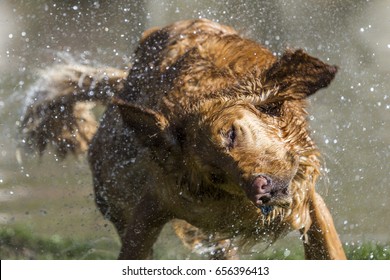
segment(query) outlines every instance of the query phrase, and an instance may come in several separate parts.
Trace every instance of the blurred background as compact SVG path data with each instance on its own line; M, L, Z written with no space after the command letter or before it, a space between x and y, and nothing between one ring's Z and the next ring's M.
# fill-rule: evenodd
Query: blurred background
M29 86L36 80L40 70L56 63L67 61L124 68L129 62L142 32L149 27L165 25L177 20L193 18L207 18L232 26L246 36L264 44L278 56L287 48L303 48L312 55L341 68L332 86L311 97L310 118L313 136L323 154L324 165L322 177L317 188L330 208L344 246L350 258L371 259L390 259L390 61L390 0L293 0L258 1L230 0L222 1L192 0L96 1L0 0L0 259L40 259L65 258L88 259L100 258L107 259L116 258L119 248L119 240L111 224L103 219L94 205L91 176L85 159L69 158L61 162L50 151L41 158L33 156L21 158L17 151L17 127ZM260 247L241 257L245 258L303 258L298 234L291 234L268 248ZM155 258L172 259L203 258L184 248L167 226L155 247Z

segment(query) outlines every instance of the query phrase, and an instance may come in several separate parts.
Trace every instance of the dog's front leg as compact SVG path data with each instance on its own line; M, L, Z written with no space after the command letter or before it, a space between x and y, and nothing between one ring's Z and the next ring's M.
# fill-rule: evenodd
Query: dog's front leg
M346 259L346 257L341 242L337 233L330 213L321 196L314 192L310 201L310 215L312 223L307 233L307 239L304 244L305 255L306 259Z
M122 237L122 245L118 259L147 259L152 257L152 248L165 223L169 220L168 216L162 209L155 198L150 195L145 195L135 208L133 212L132 220L127 225L125 234Z

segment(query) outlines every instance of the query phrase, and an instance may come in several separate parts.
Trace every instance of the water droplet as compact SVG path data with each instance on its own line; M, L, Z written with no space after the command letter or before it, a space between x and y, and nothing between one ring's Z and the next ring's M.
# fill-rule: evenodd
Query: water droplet
M360 176L358 175L355 176L355 181L359 181L360 180Z

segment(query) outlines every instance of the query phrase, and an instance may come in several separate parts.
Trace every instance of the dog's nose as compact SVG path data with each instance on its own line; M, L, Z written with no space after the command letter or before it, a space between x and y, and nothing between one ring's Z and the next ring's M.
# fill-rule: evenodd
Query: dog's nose
M279 199L288 196L288 184L282 180L278 180L267 175L259 175L254 178L251 184L247 187L246 192L248 197L255 205L259 207L268 203L271 203L272 200Z
M252 195L252 200L255 204L256 206L260 206L265 204L271 200L271 194L273 187L272 180L268 177L263 175L261 176L256 177L252 183L251 189Z
M271 199L272 185L272 181L270 177L264 175L260 175L255 178L250 185L246 188L246 192L248 197L255 205L260 206L266 203Z
M271 179L268 178L264 176L259 176L255 178L252 184L253 191L257 193L262 194L270 193L271 191Z

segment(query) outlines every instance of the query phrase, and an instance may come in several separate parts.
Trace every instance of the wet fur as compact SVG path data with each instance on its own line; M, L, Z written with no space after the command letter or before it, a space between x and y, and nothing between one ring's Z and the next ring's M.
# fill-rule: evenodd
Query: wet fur
M85 66L65 65L46 72L31 92L33 101L28 104L22 122L22 134L27 145L42 152L51 143L62 157L70 151L77 154L87 151L94 181L96 204L104 216L113 222L122 240L121 258L147 258L151 256L151 249L165 223L172 221L177 234L191 248L211 247L210 258L236 258L237 245L252 245L258 242L272 242L291 230L299 230L304 237L306 258L326 259L346 258L327 208L315 190L315 184L320 172L319 152L309 135L306 118L307 97L329 84L337 72L337 68L326 64L300 50L289 50L279 59L258 43L242 37L231 28L206 20L180 21L164 28L146 31L137 49L128 73L113 68L99 69ZM269 203L273 207L268 215L253 203L247 190L254 187L254 181L259 175L272 179L275 189L289 186L287 190L275 194ZM108 107L98 127L90 112L90 102L100 102ZM237 128L232 141L232 126Z

